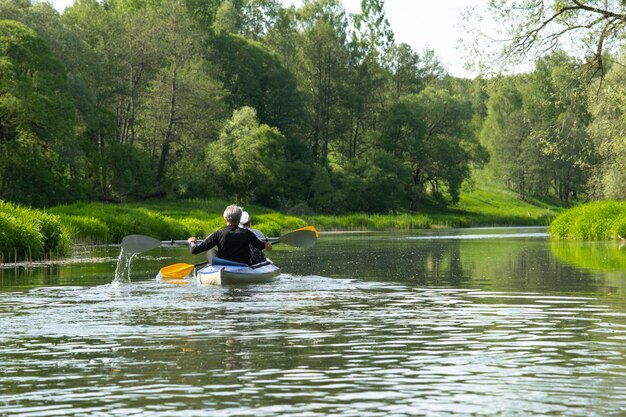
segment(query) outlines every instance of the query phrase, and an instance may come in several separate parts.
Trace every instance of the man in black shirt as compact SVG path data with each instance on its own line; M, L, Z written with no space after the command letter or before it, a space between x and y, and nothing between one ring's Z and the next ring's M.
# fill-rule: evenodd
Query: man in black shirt
M238 227L242 213L242 209L235 205L229 205L224 212L224 216L227 226L222 229L215 232L202 241L198 241L195 237L188 238L192 254L196 254L205 251L209 250L217 246L218 252L218 256L223 259L241 263L250 264L250 245L259 249L272 250L272 245L268 241L263 242L256 237L250 230Z

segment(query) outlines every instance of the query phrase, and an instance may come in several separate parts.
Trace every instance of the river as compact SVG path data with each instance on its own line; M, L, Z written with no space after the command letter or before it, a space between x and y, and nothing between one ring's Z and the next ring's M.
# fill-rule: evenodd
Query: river
M176 262L200 262L184 248L159 248L136 257L122 274L115 275L120 247L80 247L70 260L51 264L3 265L0 269L0 415L13 416L357 416L450 416L454 415L543 416L626 416L626 250L616 242L566 242L550 240L544 228L482 228L384 233L352 233L322 234L316 247L305 250L278 245L270 256L283 272L274 283L234 287L165 284L154 279L159 268Z

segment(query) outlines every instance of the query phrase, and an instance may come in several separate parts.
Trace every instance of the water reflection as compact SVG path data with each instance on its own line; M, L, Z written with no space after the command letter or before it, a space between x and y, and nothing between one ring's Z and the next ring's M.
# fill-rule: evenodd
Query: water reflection
M605 415L624 406L622 394L626 388L623 339L626 335L626 323L622 317L607 319L613 311L593 297L553 296L535 293L511 293L417 287L315 277L284 277L275 285L242 290L199 287L162 286L152 282L137 284L129 293L119 293L111 287L42 289L13 294L3 301L0 317L6 325L7 305L23 314L12 318L17 333L3 330L0 366L6 370L0 396L8 413L34 413L43 409L51 414L122 413L147 409L158 415L292 415L299 414L360 416L405 415L455 415L473 412L493 414L522 411L526 414ZM52 315L54 323L44 323Z
M131 284L112 285L116 253L90 254L103 262L53 266L46 272L30 272L33 284L5 286L0 294L0 415L78 415L233 416L248 415L277 416L544 415L589 416L622 415L626 405L626 301L617 279L626 280L626 271L579 268L560 259L544 236L470 239L408 239L406 234L357 234L324 237L312 251L277 249L272 257L284 273L272 284L226 288L158 283L153 277L161 266L176 262L194 262L187 251L163 250L138 258L132 269ZM44 273L53 280L42 285Z

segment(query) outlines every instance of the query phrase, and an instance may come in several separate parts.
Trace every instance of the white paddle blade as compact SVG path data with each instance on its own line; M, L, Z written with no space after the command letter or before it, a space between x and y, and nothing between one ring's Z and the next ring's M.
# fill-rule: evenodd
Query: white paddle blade
M162 242L149 236L139 235L128 235L123 238L121 245L124 253L131 254L142 253L160 246Z
M313 230L304 230L300 229L286 234L280 237L279 241L292 246L304 248L308 248L316 244L317 238L317 233Z

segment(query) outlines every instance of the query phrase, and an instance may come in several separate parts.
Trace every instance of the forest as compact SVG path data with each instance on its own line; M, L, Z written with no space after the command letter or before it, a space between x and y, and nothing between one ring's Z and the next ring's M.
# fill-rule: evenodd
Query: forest
M285 7L276 0L78 0L61 14L45 1L32 4L29 0L0 0L0 200L38 208L80 201L128 202L164 198L223 198L243 204L252 203L291 213L392 213L415 210L426 201L455 203L463 190L476 185L472 173L481 169L522 198L551 198L566 202L626 198L626 69L600 48L599 56L580 58L555 47L536 59L532 71L467 79L450 76L433 50L415 51L407 44L396 42L384 12L384 0L363 0L360 14L347 14L339 0L305 0L301 7Z

